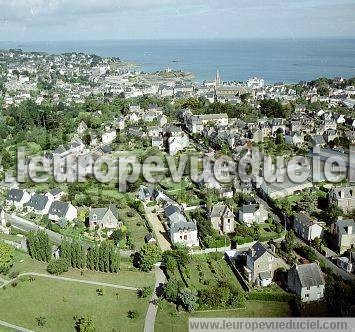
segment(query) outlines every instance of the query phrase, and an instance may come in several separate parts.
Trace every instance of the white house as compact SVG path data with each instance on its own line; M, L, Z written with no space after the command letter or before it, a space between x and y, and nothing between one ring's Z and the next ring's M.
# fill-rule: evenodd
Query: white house
M54 201L53 196L37 194L34 194L26 205L29 211L33 212L42 216L48 214L49 210L50 207L53 201Z
M187 221L180 209L180 208L174 205L168 205L164 210L165 215L168 221L167 222L169 229L170 237L172 244L183 244L189 247L199 246L197 227L195 223L191 221Z
M268 218L268 213L267 211L262 204L250 204L246 205L243 205L241 209L239 211L239 220L244 223L248 226L250 226L254 223L264 223Z
M302 212L295 214L293 226L294 231L305 240L308 241L312 241L317 238L321 238L323 233L323 228L320 223L319 223L313 218L312 218L303 212Z
M103 133L102 136L102 143L105 144L109 144L113 142L116 138L117 134L115 129L110 129L110 130Z
M8 193L6 201L6 205L9 206L13 206L17 209L22 209L24 205L25 204L31 199L31 195L25 190L17 189L11 189Z
M77 210L71 203L58 201L54 201L51 205L49 209L48 216L49 219L54 221L58 221L62 219L69 221L72 221L77 218Z

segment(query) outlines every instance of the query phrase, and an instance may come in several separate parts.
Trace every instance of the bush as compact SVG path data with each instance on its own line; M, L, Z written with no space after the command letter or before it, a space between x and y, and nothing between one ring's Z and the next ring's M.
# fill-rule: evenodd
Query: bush
M54 259L52 259L49 263L47 267L47 271L51 274L58 275L63 274L63 273L68 271L69 267L69 264L67 260L61 258L56 260Z
M38 326L41 327L45 326L46 322L46 318L42 316L38 316L40 317L36 317L36 321Z
M128 316L130 319L134 319L138 317L138 312L131 310L129 311L128 312Z

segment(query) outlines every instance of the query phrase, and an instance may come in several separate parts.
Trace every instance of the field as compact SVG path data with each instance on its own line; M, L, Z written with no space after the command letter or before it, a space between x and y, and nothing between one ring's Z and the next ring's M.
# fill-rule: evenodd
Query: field
M120 331L123 325L126 331L142 331L148 303L148 299L138 299L135 291L130 291L105 287L99 287L103 289L103 296L99 296L96 291L98 287L94 285L86 285L70 281L54 280L36 277L34 281L25 280L19 281L16 287L8 285L5 290L1 290L0 307L6 309L1 310L0 319L14 324L34 330L53 331L73 331L75 322L74 317L90 316L93 320L97 331ZM46 323L44 327L39 328L37 324L36 318L40 316L46 318ZM128 318L127 314L129 310L135 310L138 314L137 318L133 319Z
M122 259L121 264L121 270L117 274L105 273L87 270L82 271L77 269L71 269L61 276L83 280L87 280L110 283L119 285L136 287L140 288L154 284L155 278L153 273L146 273L138 271L131 267L131 264L128 259ZM30 258L27 254L20 251L15 251L15 262L10 272L17 272L21 273L28 272L34 272L47 274L46 267L47 267L47 263L37 261ZM8 275L3 278L9 279Z
M155 325L155 332L188 332L188 321L189 317L211 318L216 317L234 318L241 317L289 317L293 315L287 302L282 302L246 301L246 308L241 308L229 310L225 310L196 312L191 314L184 312L177 312L174 306L164 301L160 304Z

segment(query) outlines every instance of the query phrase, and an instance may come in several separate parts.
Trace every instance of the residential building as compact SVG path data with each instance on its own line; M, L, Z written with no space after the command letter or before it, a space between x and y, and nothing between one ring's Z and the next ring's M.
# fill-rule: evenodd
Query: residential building
M182 213L179 207L175 205L167 205L164 210L165 215L168 221L167 222L169 230L171 240L172 244L183 244L189 247L199 246L197 227L195 223L191 221L187 221L185 217Z
M301 213L296 213L294 217L293 228L296 233L303 239L306 241L312 241L316 238L320 238L322 237L323 229L322 225L314 218L312 218L304 212L299 212Z
M355 209L355 186L348 186L346 187L335 187L330 190L329 195L329 204L335 204L340 208L346 213L350 212Z
M53 196L50 196L38 194L34 194L29 201L25 205L27 206L28 210L35 213L43 216L44 215L48 214L49 210L50 207L53 201L54 201Z
M288 272L288 288L293 292L300 298L302 302L308 302L320 300L324 297L325 281L321 269L317 263L309 263L311 264L297 265L293 266Z
M90 208L89 215L89 225L90 229L96 229L94 228L103 229L118 229L122 227L122 222L118 220L118 211L116 206L111 205L107 208Z
M334 237L335 242L338 250L339 250L340 254L342 254L346 251L355 247L355 221L352 219L345 219L339 218L336 222L331 225L331 233Z
M223 204L217 204L215 205L214 205L209 215L210 220L213 228L218 231L224 234L226 234L234 232L235 226L235 217L233 213L229 207L227 205Z
M48 216L49 219L55 221L65 220L66 221L72 221L77 218L77 210L71 203L58 201L54 201L51 205L49 209Z
M267 211L262 204L246 204L248 205L243 205L239 211L239 221L244 223L248 226L250 226L254 223L264 223L268 218L268 213Z
M275 254L275 247L268 247L260 242L256 242L247 252L246 266L244 268L244 273L249 282L252 282L260 286L267 286L271 284L274 272L280 265L278 259Z
M22 209L25 203L26 203L31 199L31 195L25 190L19 189L17 189L14 188L9 190L6 200L6 205L9 206L13 206L17 209Z

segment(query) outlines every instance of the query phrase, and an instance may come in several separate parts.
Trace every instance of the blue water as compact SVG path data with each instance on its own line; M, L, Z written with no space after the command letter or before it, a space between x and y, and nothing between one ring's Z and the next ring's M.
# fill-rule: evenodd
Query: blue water
M311 80L321 76L332 77L340 76L345 77L355 77L355 39L296 39L294 40L195 40L111 41L33 42L0 42L0 49L19 48L29 51L45 51L51 53L59 53L73 51L79 52L92 53L103 56L114 56L140 64L142 71L154 71L168 68L179 69L193 73L198 81L209 80L215 76L216 69L219 68L223 81L233 80L243 81L252 76L262 77L269 82L297 82L301 80Z

